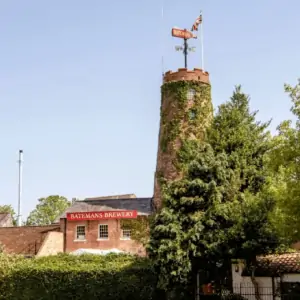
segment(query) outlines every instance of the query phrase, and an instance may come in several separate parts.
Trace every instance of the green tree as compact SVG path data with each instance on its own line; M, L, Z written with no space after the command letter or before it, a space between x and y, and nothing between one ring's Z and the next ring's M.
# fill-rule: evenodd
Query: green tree
M56 218L60 216L71 204L71 202L67 200L67 198L57 195L52 195L45 198L42 198L38 199L38 203L36 207L29 215L27 221L27 225L48 225L54 222Z
M278 127L278 133L273 139L273 145L272 149L269 153L267 160L268 165L270 169L270 180L271 186L270 191L276 199L276 210L273 216L274 223L281 235L286 237L289 242L295 242L300 240L300 221L299 217L300 211L300 187L299 183L300 179L300 96L300 78L294 87L285 83L285 91L289 96L292 102L292 106L291 110L296 119L295 124L290 120L283 121Z
M255 194L260 191L266 180L266 169L264 165L264 159L265 155L270 148L271 134L266 130L271 122L262 123L255 120L258 111L250 112L249 102L250 98L241 91L241 86L237 86L231 98L227 103L220 105L218 112L215 117L211 128L208 133L209 137L209 142L217 154L218 153L224 152L228 155L229 161L229 168L233 169L235 173L232 184L233 189L233 193L249 190Z
M218 274L225 277L232 258L243 258L251 265L255 265L256 256L273 251L279 245L279 241L270 221L269 216L274 207L274 202L271 195L265 188L267 175L264 165L264 157L270 146L269 135L266 131L268 123L262 124L256 121L256 113L251 113L249 107L249 97L241 92L241 88L237 86L230 101L220 106L209 131L206 143L200 143L193 141L184 141L180 157L182 163L186 164L186 171L182 179L166 185L163 191L165 206L156 216L151 226L151 236L148 248L150 257L154 260L159 276L159 285L166 289L172 289L183 284L187 285L192 281L198 271L201 271L203 282Z
M10 205L1 205L0 208L0 213L10 213L12 217L13 221L13 225L16 225L16 214L14 208Z

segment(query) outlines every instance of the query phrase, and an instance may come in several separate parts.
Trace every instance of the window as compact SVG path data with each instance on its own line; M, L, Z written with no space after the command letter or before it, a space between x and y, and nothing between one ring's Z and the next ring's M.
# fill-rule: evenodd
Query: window
M84 225L80 225L76 227L76 240L84 240L86 239L85 232L85 227Z
M130 240L131 238L131 230L129 229L123 229L122 231L122 235L121 239L126 240Z
M187 93L187 100L191 101L194 100L194 99L196 92L194 89L189 89Z
M108 225L106 225L100 224L99 227L99 239L104 240L108 239Z
M192 109L189 111L189 118L190 120L194 120L196 117L196 111Z

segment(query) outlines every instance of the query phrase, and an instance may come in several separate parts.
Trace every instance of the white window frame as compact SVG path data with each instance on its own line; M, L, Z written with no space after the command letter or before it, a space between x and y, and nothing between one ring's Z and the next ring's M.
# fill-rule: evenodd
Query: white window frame
M104 241L109 240L109 229L108 231L109 227L108 224L99 224L98 227L98 240ZM100 237L100 227L103 226L107 226L107 237Z
M120 239L123 240L131 240L131 236L132 230L127 228L123 229L122 228L121 233L122 235ZM129 231L129 237L125 236L124 235L124 231Z
M78 242L82 242L86 241L86 225L82 224L78 224L77 226L76 224L75 239L74 241ZM78 227L84 227L84 239L79 239L78 236Z

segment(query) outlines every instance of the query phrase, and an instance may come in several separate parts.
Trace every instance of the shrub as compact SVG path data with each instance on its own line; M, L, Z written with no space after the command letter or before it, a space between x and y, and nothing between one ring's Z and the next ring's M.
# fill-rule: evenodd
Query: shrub
M79 299L87 299L91 300L95 299L108 300L142 299L146 300L155 299L163 299L156 288L156 276L148 259L125 255L117 255L113 254L105 256L84 255L78 256L62 254L64 255L53 256L41 258L27 259L0 255L0 288L1 292L0 299L30 300Z

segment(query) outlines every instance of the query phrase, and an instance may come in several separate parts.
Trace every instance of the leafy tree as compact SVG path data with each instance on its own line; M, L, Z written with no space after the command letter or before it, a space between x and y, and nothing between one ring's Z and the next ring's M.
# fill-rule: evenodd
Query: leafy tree
M200 270L202 275L200 279L204 282L217 274L221 277L225 277L232 258L243 258L251 265L255 264L256 255L272 252L278 246L279 241L270 221L269 216L274 207L272 196L265 187L267 175L264 165L264 157L270 146L269 134L265 131L269 123L263 124L256 121L256 112L251 113L249 107L249 98L241 92L241 88L237 86L230 101L220 106L209 131L206 143L200 143L193 141L184 141L180 156L181 162L186 164L186 172L182 179L166 185L163 192L165 206L156 216L151 228L151 237L148 247L149 255L153 258L159 274L159 285L166 289L172 289L183 284L188 285Z
M56 218L60 216L71 204L71 202L67 200L67 198L57 195L53 195L45 198L42 198L38 199L38 203L36 207L29 215L27 221L27 225L48 225L54 222Z
M267 162L270 169L270 182L271 184L270 191L277 201L276 206L276 210L273 216L274 224L276 224L278 231L291 242L299 241L300 237L300 221L299 217L300 211L300 187L299 183L300 179L300 98L300 78L298 84L293 87L291 85L285 84L285 90L289 95L292 102L292 106L291 110L296 118L296 121L294 125L290 120L283 121L278 127L278 135L273 138L272 144L272 149L268 155Z
M12 217L13 221L13 225L16 225L16 214L14 208L10 205L3 205L1 206L0 207L0 213L10 213Z

